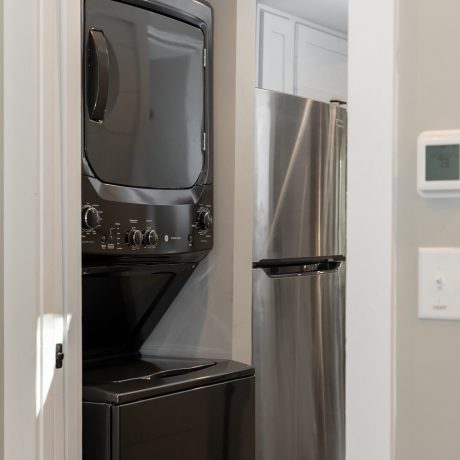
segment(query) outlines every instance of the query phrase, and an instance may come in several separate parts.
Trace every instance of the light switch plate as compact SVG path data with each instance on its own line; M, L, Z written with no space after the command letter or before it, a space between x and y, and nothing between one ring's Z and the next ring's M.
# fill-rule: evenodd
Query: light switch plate
M424 319L460 320L460 248L419 248L419 308L418 317Z

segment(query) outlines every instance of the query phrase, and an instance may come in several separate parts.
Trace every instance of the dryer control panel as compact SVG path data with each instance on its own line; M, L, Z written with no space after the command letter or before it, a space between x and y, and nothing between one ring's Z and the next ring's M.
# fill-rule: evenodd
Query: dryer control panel
M203 186L201 195L195 202L169 205L132 203L128 202L112 201L96 190L95 184L101 184L97 179L83 176L83 198L81 214L82 236L82 247L83 255L104 256L164 256L210 250L213 245L213 219L212 186Z

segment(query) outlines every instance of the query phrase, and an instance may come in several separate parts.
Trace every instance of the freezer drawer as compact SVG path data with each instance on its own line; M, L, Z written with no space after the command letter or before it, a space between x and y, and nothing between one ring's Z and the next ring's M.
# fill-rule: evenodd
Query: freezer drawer
M253 261L329 256L345 254L346 143L347 113L345 109L308 99L256 89L256 138L254 194L254 240Z
M263 269L254 269L253 274L254 289L253 298L253 363L257 372L256 391L256 460L345 460L344 373L345 367L344 344L344 292L345 268L343 264L338 270L321 274L269 278Z

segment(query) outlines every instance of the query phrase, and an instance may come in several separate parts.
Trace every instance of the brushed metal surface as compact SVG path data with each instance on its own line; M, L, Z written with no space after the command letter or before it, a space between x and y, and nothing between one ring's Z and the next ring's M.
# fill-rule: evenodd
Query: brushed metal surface
M346 109L319 102L256 88L256 136L254 210L254 239L253 262L268 259L277 259L345 255L346 144L347 114Z
M345 387L344 293L345 287L345 267L343 263L338 271L314 275L271 278L261 269L253 269L253 363L256 369L256 460L345 460L345 417L344 413Z

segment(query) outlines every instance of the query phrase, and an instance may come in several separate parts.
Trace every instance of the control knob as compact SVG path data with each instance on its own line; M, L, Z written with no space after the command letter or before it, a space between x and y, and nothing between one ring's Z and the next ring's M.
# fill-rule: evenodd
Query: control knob
M137 247L141 246L143 239L143 235L141 231L137 229L131 229L128 234L128 241L129 245L133 247Z
M86 230L93 230L98 226L100 219L99 213L97 209L95 207L91 206L87 205L89 206L84 206L82 210L82 227Z
M158 242L158 235L156 231L154 230L146 230L144 234L144 245L147 246L156 246Z
M197 219L198 229L203 232L207 231L212 227L213 221L212 215L210 211L206 209L203 209L198 212Z

